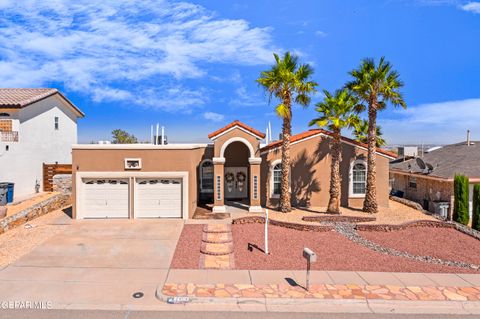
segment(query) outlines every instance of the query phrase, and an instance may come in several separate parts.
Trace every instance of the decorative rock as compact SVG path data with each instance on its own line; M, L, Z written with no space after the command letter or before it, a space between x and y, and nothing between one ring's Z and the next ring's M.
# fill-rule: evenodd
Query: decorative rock
M60 174L53 176L53 190L54 192L58 192L66 195L70 195L72 192L72 175L70 174Z

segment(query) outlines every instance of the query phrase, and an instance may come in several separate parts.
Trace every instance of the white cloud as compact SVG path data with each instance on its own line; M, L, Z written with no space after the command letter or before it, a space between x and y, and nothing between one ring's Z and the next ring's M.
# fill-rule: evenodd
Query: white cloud
M225 116L221 114L213 112L205 112L204 114L203 112L203 117L207 120L209 120L215 122L219 122L224 120Z
M470 2L466 4L461 6L461 9L465 11L471 12L475 14L480 14L480 2Z
M65 1L45 1L41 0L19 1L0 0L2 11L0 18L0 83L5 87L19 87L42 86L61 83L69 90L80 91L98 101L114 99L161 109L175 110L177 105L180 110L205 103L204 90L176 91L185 79L202 77L206 75L206 64L217 63L243 65L269 64L273 61L271 52L277 50L272 46L269 28L251 27L246 20L221 19L214 13L201 6L185 2L172 2L165 0L132 1L128 0L104 1L77 0ZM167 102L166 97L173 99Z
M315 33L316 36L321 37L326 37L327 35L328 34L323 31L319 30L318 29Z
M231 99L229 103L230 105L239 106L248 106L246 107L254 106L258 106L267 105L268 102L266 97L258 93L258 90L253 93L248 91L247 90L246 86L242 85L235 90L235 94L236 96L232 99Z
M480 131L478 123L480 123L480 98L473 99L459 100L425 104L409 107L405 110L397 108L394 112L394 116L387 119L380 119L379 123L382 127L388 143L402 144L405 143L423 143L442 144L458 142L465 140L466 133L467 129L472 130L473 137L480 140Z

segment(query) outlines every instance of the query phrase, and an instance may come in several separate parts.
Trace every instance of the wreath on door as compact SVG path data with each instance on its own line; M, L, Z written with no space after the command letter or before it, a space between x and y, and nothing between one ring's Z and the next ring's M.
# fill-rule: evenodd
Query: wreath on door
M225 174L225 178L228 192L232 192L233 188L234 180L235 182L235 177L233 173L230 172Z
M246 174L242 172L238 172L236 175L237 183L239 191L243 192L244 185L246 178Z

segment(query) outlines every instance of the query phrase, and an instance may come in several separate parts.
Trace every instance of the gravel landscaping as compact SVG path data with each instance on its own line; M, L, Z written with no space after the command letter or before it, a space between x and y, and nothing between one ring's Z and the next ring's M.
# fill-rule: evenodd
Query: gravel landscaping
M316 232L303 232L282 227L270 226L270 250L271 254L267 256L258 249L248 250L249 243L263 248L263 224L246 224L244 225L233 225L232 229L233 233L235 252L235 264L237 269L305 269L305 261L302 257L303 247L309 247L318 254L318 262L312 265L312 269L317 270L377 271L404 272L428 272L451 273L476 273L476 270L438 265L408 259L403 257L391 256L379 253L351 241L334 231L320 233Z
M201 251L200 250L202 241L203 230L202 232L204 226L200 224L197 225L194 224L190 225L184 225L183 229L177 244L173 259L172 258L171 268L182 269L199 269Z
M387 247L417 255L426 255L447 260L453 260L480 265L480 241L470 236L451 228L429 228L419 227L417 228L408 228L403 230L387 232L381 232L359 231L358 234L367 239L382 246Z

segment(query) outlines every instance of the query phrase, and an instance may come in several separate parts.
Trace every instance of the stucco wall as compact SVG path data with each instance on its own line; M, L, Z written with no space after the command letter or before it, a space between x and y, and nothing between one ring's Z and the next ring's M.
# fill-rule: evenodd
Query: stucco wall
M34 193L36 181L39 181L41 190L43 186L42 169L42 163L54 163L67 164L71 163L71 145L77 143L77 118L73 112L58 95L54 95L24 108L13 112L10 118L19 120L19 142L2 143L0 154L0 181L15 182L15 198ZM54 129L54 117L59 117L59 130ZM8 144L9 151L4 150Z
M292 205L300 207L326 207L329 199L330 167L331 163L330 148L330 138L319 136L291 145L292 171L291 171ZM357 159L364 159L366 162L367 151L346 143L342 143L342 159L340 167L341 175L341 206L361 207L363 203L363 198L355 198L349 197L350 164ZM278 205L278 199L271 198L271 166L274 161L281 159L281 151L279 147L277 150L270 151L261 155L262 159L261 185L264 188L262 194L262 205L266 205L274 207ZM389 187L388 183L389 177L389 159L383 156L377 155L377 193L379 206L387 207L389 198Z
M134 172L163 172L172 171L181 172L186 171L188 174L189 185L185 185L188 189L188 218L192 217L197 205L198 187L198 167L203 159L207 158L211 153L211 148L206 152L205 146L200 148L175 150L171 149L73 149L73 179L75 182L77 172L131 172L133 171L124 169L124 158L142 158L142 168ZM76 195L76 184L74 181L73 193L74 199ZM76 205L74 202L74 216L76 216ZM133 192L131 192L131 203L133 203Z

